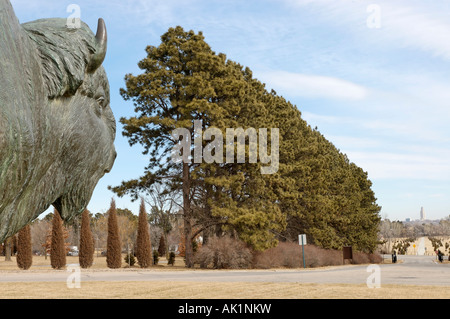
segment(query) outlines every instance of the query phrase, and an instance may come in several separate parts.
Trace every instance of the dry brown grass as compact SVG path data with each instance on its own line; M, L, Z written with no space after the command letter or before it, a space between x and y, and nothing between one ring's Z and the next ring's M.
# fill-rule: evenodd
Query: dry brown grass
M52 269L50 263L50 257L45 258L44 256L33 256L33 263L29 270L39 270ZM174 266L168 265L165 258L160 258L159 264L150 268L157 269L166 269L173 270L181 268L184 268L184 262L182 258L176 258L175 264ZM17 265L16 257L12 256L10 261L5 261L4 257L0 257L0 271L20 270ZM108 269L106 263L106 257L100 257L95 256L93 265L88 269ZM66 256L66 264L79 264L79 258L72 256ZM130 268L125 262L122 257L122 268ZM136 265L131 268L140 268Z
M56 299L181 299L401 299L445 299L450 298L450 293L446 287L441 288L425 286L389 285L371 289L364 285L338 284L272 283L251 283L247 282L223 283L167 282L83 282L80 288L67 288L66 283L56 282L14 283L0 283L1 298L14 299Z

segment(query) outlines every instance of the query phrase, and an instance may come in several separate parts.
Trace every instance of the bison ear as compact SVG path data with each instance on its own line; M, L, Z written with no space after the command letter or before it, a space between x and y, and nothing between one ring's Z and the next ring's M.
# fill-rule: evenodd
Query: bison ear
M98 21L97 33L95 39L96 52L92 55L89 63L88 70L89 72L93 72L101 66L105 58L107 49L107 32L104 20L101 17Z

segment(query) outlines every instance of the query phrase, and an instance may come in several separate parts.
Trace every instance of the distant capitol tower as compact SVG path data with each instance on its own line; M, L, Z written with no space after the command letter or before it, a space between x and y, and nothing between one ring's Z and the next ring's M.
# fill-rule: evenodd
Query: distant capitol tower
M420 220L425 220L425 213L423 207L421 207L420 214Z

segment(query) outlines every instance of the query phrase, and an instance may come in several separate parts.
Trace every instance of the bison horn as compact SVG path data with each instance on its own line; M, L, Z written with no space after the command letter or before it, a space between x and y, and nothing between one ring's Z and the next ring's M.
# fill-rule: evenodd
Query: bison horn
M96 41L96 51L91 57L91 59L89 65L89 71L91 72L95 71L98 67L100 67L104 60L106 55L107 47L107 32L104 20L101 17L98 21L97 33L95 37Z

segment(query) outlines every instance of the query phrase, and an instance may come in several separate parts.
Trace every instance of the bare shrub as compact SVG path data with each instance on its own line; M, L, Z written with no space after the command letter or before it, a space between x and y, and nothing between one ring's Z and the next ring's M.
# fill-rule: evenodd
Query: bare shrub
M292 268L300 267L303 263L301 246L295 243L280 243L279 246L281 249L282 259L281 257L282 262L281 266L283 267ZM306 251L305 254L306 256Z
M260 268L264 269L273 268L296 268L303 267L303 252L302 248L298 243L288 242L281 242L275 247L267 250L263 252L255 253L253 264L255 268ZM314 267L333 265L338 265L342 264L342 252L323 249L313 245L305 245L304 249L305 255L305 267L309 268Z
M194 262L204 268L211 267L217 269L231 269L248 268L251 264L252 258L252 254L250 250L242 241L228 237L214 237L209 239L208 244L201 247L194 257Z
M302 266L302 249L298 244L286 242L280 242L277 246L266 250L262 252L255 252L254 256L253 265L255 268L259 268L263 269L285 267L290 268L294 268Z
M372 264L376 264L381 263L383 262L383 258L380 254L376 253L371 253L367 255L369 256L369 262Z
M301 251L301 247L297 244L286 242L280 242L277 246L266 250L262 252L255 252L254 254L253 267L262 269L277 268L283 267L292 268L300 267L301 259L302 258Z
M353 258L351 262L353 264L366 264L370 263L370 261L368 256L369 255L361 252L355 252L354 250L353 254Z
M359 252L355 252L354 251L353 256L352 264L375 264L380 263L384 260L383 259L380 254L376 253L367 253Z
M305 251L306 267L317 267L326 266L341 265L343 262L342 255L342 251L333 250L329 249L325 249L312 245L308 245L305 247Z
M262 252L255 252L254 254L253 267L256 268L264 269L275 268L281 267L280 256L280 250L275 247Z
M286 242L281 242L275 247L262 252L258 252L254 254L253 267L263 269L278 268L303 268L303 261L302 248L298 243ZM324 249L314 245L305 245L304 249L305 255L305 267L310 268L328 266L343 265L343 254L342 250L338 250ZM354 251L352 263L355 264L380 263L382 261L382 257L378 254L370 254Z

